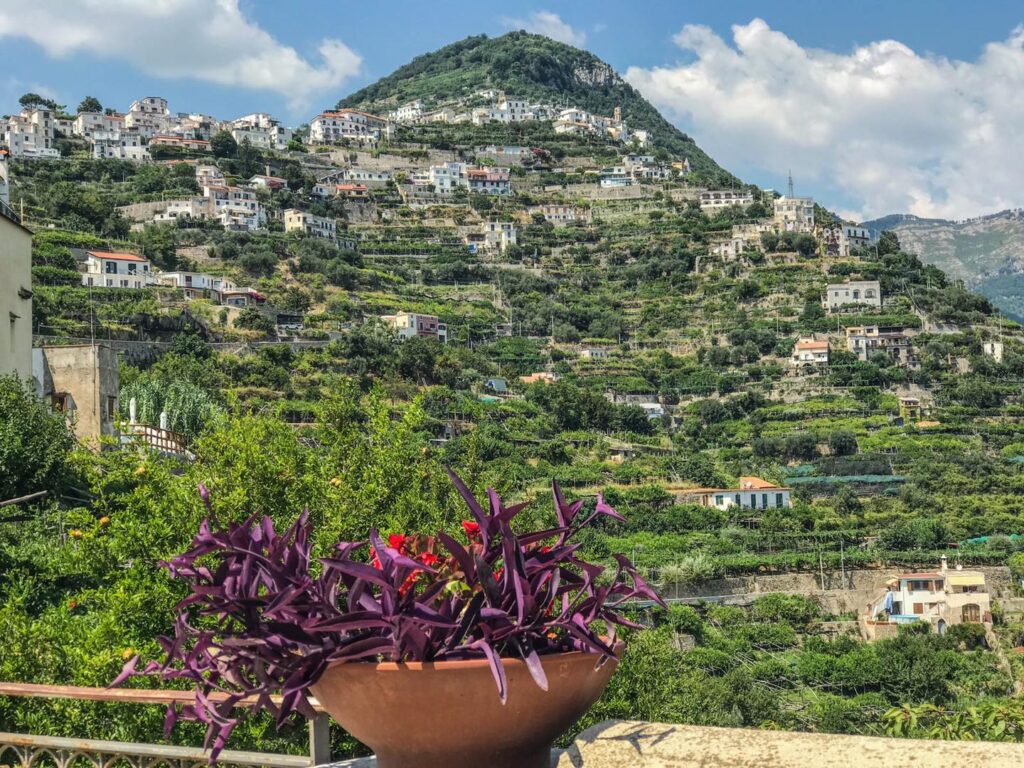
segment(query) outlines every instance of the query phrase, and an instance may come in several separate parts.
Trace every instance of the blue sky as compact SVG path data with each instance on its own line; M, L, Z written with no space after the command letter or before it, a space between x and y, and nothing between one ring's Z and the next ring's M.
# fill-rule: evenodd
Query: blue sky
M91 0L36 0L30 4L0 0L0 112L14 112L19 94L36 89L73 107L86 93L122 110L136 96L158 94L168 97L174 110L200 111L228 118L256 110L271 111L294 124L418 55L471 34L499 35L511 28L528 27L572 39L612 64L725 166L750 182L780 187L791 164L800 189L854 216L905 210L931 215L965 216L1024 203L1013 197L1024 179L1008 178L986 193L980 176L970 192L951 192L952 181L971 171L955 156L982 150L993 157L991 171L1001 171L995 150L963 139L972 124L994 122L992 136L1012 141L1013 114L999 114L999 93L958 105L957 92L993 78L1016 83L1019 41L1008 42L1024 19L1021 3L902 0L898 2L670 2L550 2L542 3L397 0L387 3L309 0ZM763 90L794 114L766 129L736 106L750 90ZM834 169L851 162L850 155L822 143L858 148L860 156L879 154L877 162L906 172L881 181L878 167L855 179ZM925 127L901 102L942 115L948 111L971 112L970 121ZM215 50L252 55L263 73L252 78L250 65L237 72ZM881 102L875 97L880 80L909 82L887 94ZM810 138L795 142L789 134L802 131L799 113L807 111ZM749 50L734 39L734 24L748 31ZM96 22L96 6L107 9L117 24ZM1005 44L1004 55L984 57L987 45ZM907 51L878 48L885 40L899 41ZM864 110L849 113L841 106L855 98ZM868 57L872 71L858 69ZM834 98L837 110L822 110ZM849 123L865 126L859 134Z

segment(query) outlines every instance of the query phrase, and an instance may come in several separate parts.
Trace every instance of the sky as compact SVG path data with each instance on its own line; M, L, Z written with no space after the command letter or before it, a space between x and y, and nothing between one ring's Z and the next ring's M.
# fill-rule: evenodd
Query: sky
M417 56L472 34L496 35L522 28L588 49L608 62L723 166L747 182L782 190L791 169L797 194L809 195L846 217L861 220L891 213L959 219L1024 206L1024 166L1019 128L1024 121L1024 6L1017 0L988 0L976 3L947 0L778 0L774 2L663 0L486 3L478 0L392 0L388 3L345 0L0 0L0 113L16 111L20 94L36 91L74 108L86 94L121 110L141 95L165 95L174 111L199 111L227 119L255 111L269 111L293 126Z

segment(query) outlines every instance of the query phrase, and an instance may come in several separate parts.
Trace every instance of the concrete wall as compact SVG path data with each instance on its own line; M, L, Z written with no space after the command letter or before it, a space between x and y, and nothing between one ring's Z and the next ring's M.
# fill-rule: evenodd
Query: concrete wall
M82 442L95 446L100 436L114 434L120 384L117 353L108 345L76 345L43 347L36 350L37 375L42 374L43 393L47 398L59 393L68 395L69 417L76 436Z
M1019 744L969 741L918 740L750 729L719 728L619 721L607 721L584 731L560 757L556 768L758 768L813 768L821 766L883 766L890 768L1010 768L1024 764L1024 746Z
M30 382L32 374L32 351L31 250L32 235L29 231L0 213L0 376L16 373L23 381Z

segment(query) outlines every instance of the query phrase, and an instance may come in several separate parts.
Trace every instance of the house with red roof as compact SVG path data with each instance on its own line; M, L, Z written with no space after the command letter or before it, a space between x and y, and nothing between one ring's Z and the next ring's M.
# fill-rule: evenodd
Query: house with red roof
M151 264L149 260L137 254L122 252L86 251L82 281L83 286L126 289L138 289L154 283Z
M740 476L738 487L726 488L668 488L676 497L676 502L680 504L693 503L706 507L713 507L720 510L738 509L792 508L791 488L779 486L756 476Z
M827 365L829 361L829 343L827 339L821 339L814 336L798 338L793 347L790 362L793 367L800 367L812 365Z

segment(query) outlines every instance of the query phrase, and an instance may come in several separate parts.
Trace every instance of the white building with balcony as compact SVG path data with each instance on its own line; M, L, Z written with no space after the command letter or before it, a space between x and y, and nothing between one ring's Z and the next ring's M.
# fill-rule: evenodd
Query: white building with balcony
M53 111L45 107L26 108L18 115L9 117L5 126L4 139L12 157L31 158L56 158L61 155L54 145L55 125Z
M823 299L823 305L826 310L833 312L848 307L861 307L882 308L882 293L879 281L849 281L844 283L828 284Z
M435 338L442 343L447 343L448 337L448 329L446 324L439 321L438 317L434 316L406 312L393 315L381 316L382 321L394 329L401 342L416 336Z
M137 132L147 139L155 135L169 132L176 122L169 109L167 100L161 97L150 96L134 101L126 112L124 126L126 130Z
M949 571L946 557L942 556L939 571L901 573L888 582L886 590L870 601L861 617L861 628L868 640L894 635L899 625L924 621L930 623L940 635L950 626L963 623L972 623L992 626L991 602L984 573L979 571L963 570L961 566Z
M330 144L348 140L360 142L376 142L391 135L391 123L388 119L357 110L347 108L323 113L310 120L309 144Z
M92 155L94 159L113 159L128 160L134 162L148 162L151 158L148 147L143 144L141 135L135 132L121 131L106 132L102 131L95 131L92 135Z
M135 254L117 252L87 251L82 278L82 286L127 289L140 289L152 284L151 263L143 257Z

